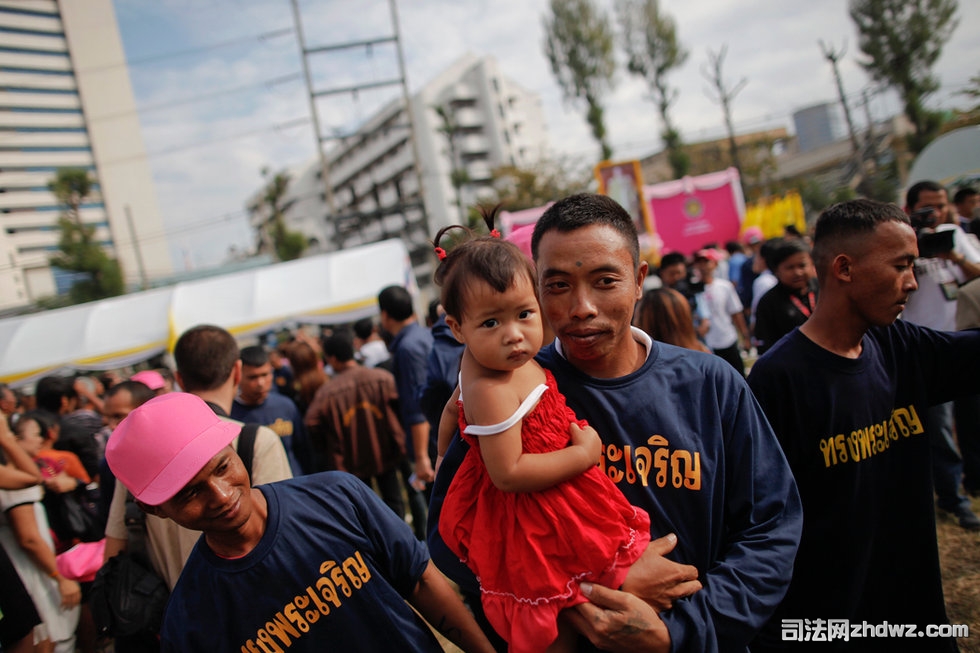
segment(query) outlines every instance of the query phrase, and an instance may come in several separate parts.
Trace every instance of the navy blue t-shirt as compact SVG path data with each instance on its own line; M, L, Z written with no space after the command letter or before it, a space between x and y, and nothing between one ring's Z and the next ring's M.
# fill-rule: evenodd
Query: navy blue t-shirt
M326 472L259 486L269 505L266 531L256 548L240 559L223 559L213 553L202 536L192 552L171 597L162 628L162 651L175 653L286 650L291 652L350 651L443 651L431 630L406 602L430 560L425 545L416 539L411 529L362 482L346 472Z
M788 595L752 649L781 650L793 643L782 641L782 619L847 620L852 624L915 624L919 626L948 623L944 604L936 535L929 439L922 422L928 406L951 399L958 393L980 393L980 330L945 334L898 320L894 325L868 330L858 359L843 358L822 348L794 329L754 364L748 382L761 403L785 451L800 489L805 515L803 534ZM951 640L858 638L834 643L821 642L822 650L951 651Z
M293 400L281 394L270 392L262 404L250 406L244 404L236 397L233 402L230 417L244 423L257 423L268 427L279 436L286 452L293 476L298 476L312 472L312 458L303 417Z

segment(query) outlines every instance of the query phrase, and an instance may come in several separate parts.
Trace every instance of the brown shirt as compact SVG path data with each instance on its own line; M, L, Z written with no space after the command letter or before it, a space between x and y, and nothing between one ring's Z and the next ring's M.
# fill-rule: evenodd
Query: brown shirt
M357 366L345 369L319 388L306 414L305 420L310 440L319 464L324 468L348 471L364 481L394 468L405 455L405 435L398 418L397 409L398 396L394 376L387 370Z

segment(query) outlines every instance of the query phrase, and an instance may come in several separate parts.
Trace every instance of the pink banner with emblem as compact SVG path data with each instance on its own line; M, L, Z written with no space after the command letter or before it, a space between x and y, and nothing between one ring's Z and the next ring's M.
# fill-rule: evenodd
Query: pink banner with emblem
M723 171L656 184L644 186L644 196L649 205L651 219L655 231L663 243L661 254L676 251L689 256L708 243L717 243L720 247L730 240L737 240L745 210L737 169L729 168Z

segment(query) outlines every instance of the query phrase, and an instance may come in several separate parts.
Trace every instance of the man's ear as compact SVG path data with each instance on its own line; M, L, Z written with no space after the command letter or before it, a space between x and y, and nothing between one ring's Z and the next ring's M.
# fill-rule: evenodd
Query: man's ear
M446 322L457 341L461 343L466 344L461 330L461 326L454 316L446 314Z
M643 285L649 271L649 266L648 262L644 260L640 260L637 271L636 278L636 295L635 300L639 302L642 298L643 292Z
M235 362L232 373L234 387L238 387L241 381L243 372L243 364L240 359Z
M852 262L850 257L846 254L838 254L834 259L831 264L832 275L841 282L849 283L852 279L851 275L852 271Z

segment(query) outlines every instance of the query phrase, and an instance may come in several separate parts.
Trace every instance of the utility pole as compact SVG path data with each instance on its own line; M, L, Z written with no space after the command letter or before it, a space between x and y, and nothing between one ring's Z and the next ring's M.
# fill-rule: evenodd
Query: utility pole
M427 225L424 202L423 183L415 134L415 129L400 38L395 0L388 0L393 33L360 40L308 47L303 40L297 0L291 0L300 46L324 183L334 230L331 238L335 247L344 248L348 234L359 231L363 234L373 224L381 230L383 237L394 233L416 247L409 247L413 260L420 261L428 254ZM384 132L406 130L412 154L412 170L417 180L417 201L407 201L399 196L398 201L391 204L380 199L379 188L380 183L391 183L390 179L374 179L374 166L368 173L372 182L368 195L367 207L361 208L365 192L352 196L349 202L336 206L333 191L335 184L328 180L329 164L321 146L325 141L340 141L346 144L349 139L363 140L366 133L355 127L352 132L323 134L319 124L317 100L349 95L356 100L362 91L379 89L400 85L404 107L402 113L404 119L384 128ZM352 84L327 88L315 88L309 70L308 59L313 56L329 55L363 49L370 55L378 45L392 45L397 56L398 76L374 80L360 80ZM345 174L343 164L336 164L333 171L334 176ZM336 187L344 187L349 179L337 179ZM398 224L392 218L398 215Z
M149 287L148 278L146 272L142 255L138 240L137 240L132 216L130 207L127 203L124 207L124 212L126 217L131 240L134 251L141 283L141 289L146 291Z
M326 203L330 215L333 216L335 212L335 206L332 185L329 178L329 164L323 150L323 143L315 97L312 88L312 80L307 55L308 51L306 47L297 0L291 0L291 5L297 39L299 45L314 135L315 144L320 164L321 180L324 187Z
M846 40L840 51L835 51L826 46L822 40L817 40L825 58L831 63L835 78L840 102L843 108L846 122L854 154L858 154L860 147L845 94L841 77L839 72L838 63L846 52Z

